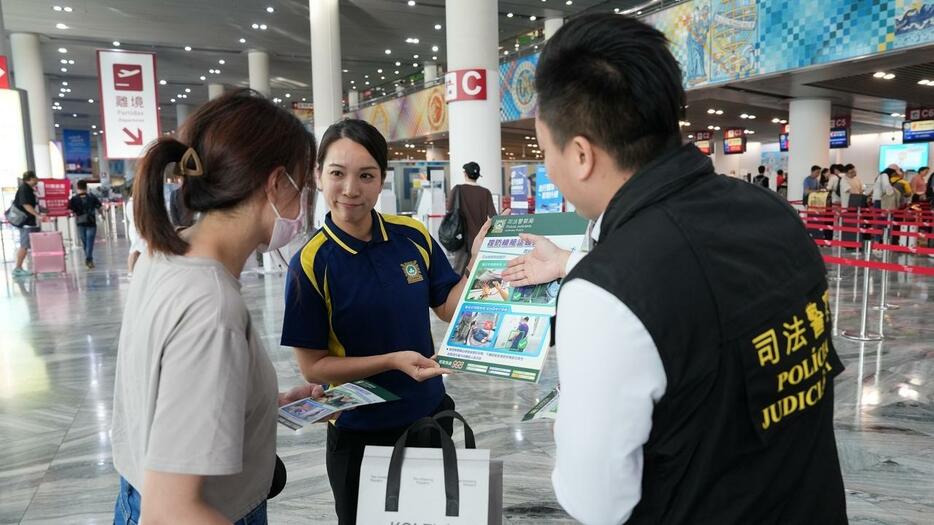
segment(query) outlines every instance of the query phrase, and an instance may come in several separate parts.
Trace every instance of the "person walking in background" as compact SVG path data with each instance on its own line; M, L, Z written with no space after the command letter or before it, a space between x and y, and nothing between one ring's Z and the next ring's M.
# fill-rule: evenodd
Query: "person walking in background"
M920 168L915 176L911 179L912 199L912 203L917 203L924 202L928 200L927 192L929 167L925 166Z
M890 195L895 191L890 182L890 177L896 175L896 171L891 165L878 174L872 185L871 190L870 197L874 208L878 209L882 209L882 202L883 196Z
M460 198L460 210L464 221L465 237L463 247L455 253L454 270L459 274L463 274L470 263L470 251L477 234L487 219L496 215L496 209L494 205L491 192L476 182L481 177L480 166L475 162L467 162L463 167L466 183L455 186L448 197L447 204L447 210L451 210L454 205L454 199Z
M77 193L69 199L68 208L75 216L79 237L82 242L85 255L85 262L87 269L95 268L93 257L94 244L96 236L96 222L98 210L102 207L100 200L95 196L87 192L87 180L81 180L76 183Z
M32 275L30 271L24 270L23 265L29 250L31 249L29 234L38 231L38 221L41 217L38 207L38 201L34 190L40 181L33 171L25 171L21 183L16 193L12 206L27 214L27 219L23 224L16 227L19 231L19 247L16 257L16 263L13 273L14 278Z
M821 189L822 188L820 180L821 176L821 169L818 165L813 165L809 176L804 179L803 184L803 202L807 205L810 194Z
M758 168L758 173L754 179L755 183L768 189L770 185L769 182L769 178L766 174L766 167L761 164Z
M785 173L783 169L778 169L776 179L776 191L781 195L787 199L787 179Z

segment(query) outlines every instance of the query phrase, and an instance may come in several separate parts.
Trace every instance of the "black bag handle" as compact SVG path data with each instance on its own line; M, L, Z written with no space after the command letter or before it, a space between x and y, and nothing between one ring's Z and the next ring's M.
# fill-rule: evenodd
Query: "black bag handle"
M401 473L405 450L409 436L424 428L435 429L440 434L443 464L443 468L446 502L446 517L459 517L459 477L456 453L454 443L437 421L430 417L425 417L415 423L397 440L390 459L385 502L385 512L398 512L401 483Z
M451 213L460 214L461 202L461 185L457 185L453 190L455 194L454 196L454 200L452 208Z
M437 420L450 417L451 418L456 419L462 422L464 428L465 438L465 449L476 449L475 437L471 428L463 416L454 410L445 410L434 415L432 419Z

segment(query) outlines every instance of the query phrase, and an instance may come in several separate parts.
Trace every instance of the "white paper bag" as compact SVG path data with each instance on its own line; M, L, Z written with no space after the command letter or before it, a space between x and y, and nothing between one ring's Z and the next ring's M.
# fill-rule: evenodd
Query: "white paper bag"
M357 524L362 525L399 525L403 524L458 525L480 525L488 523L490 495L490 451L478 449L456 449L457 475L458 479L457 516L448 516L449 502L446 493L442 448L405 448L401 471L398 512L387 512L387 480L394 447L367 446L361 467L357 514Z

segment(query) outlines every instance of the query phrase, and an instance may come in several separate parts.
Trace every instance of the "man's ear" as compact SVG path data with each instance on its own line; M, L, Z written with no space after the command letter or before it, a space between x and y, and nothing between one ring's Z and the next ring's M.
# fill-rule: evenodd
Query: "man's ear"
M587 181L593 174L596 161L595 156L595 148L592 142L584 136L574 136L565 149L571 163L575 178L580 181Z

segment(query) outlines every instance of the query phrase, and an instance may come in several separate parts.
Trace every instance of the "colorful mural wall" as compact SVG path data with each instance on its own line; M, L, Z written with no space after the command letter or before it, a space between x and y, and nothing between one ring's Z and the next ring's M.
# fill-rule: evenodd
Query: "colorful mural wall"
M448 115L445 100L445 87L440 85L399 98L393 99L349 113L344 116L365 120L374 126L391 142L447 131L448 127Z
M500 67L501 117L501 121L512 121L536 117L538 106L537 95L534 84L535 72L538 62L539 54L523 57L513 61L501 63Z
M934 0L691 0L646 16L644 20L661 30L670 41L671 51L682 67L684 86L689 89L820 64L934 42ZM348 114L371 122L391 141L403 140L448 130L443 85ZM539 59L536 54L500 64L501 118L504 122L532 118L537 114L538 100L534 88L534 73Z

